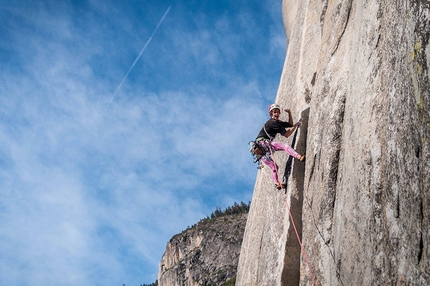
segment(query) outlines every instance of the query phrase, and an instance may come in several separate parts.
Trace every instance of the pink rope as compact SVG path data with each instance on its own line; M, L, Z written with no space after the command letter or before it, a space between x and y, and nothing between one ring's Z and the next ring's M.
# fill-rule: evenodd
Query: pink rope
M292 224L296 234L297 239L301 248L301 251L308 267L313 283L313 285L317 285L316 281L311 268L305 251L303 245L301 241L292 215L286 196L284 196L284 200L287 206L287 207Z
M286 203L289 214L289 216L296 234L297 239L301 249L301 253L302 253L310 273L313 283L314 286L317 286L317 284L311 268L305 251L299 235L297 229L291 212L290 207L288 203L286 194L285 193L284 199L285 203ZM273 159L272 155L273 155L271 148L270 148L272 160L274 161L275 168L277 175L277 177L279 177L278 168L276 163Z

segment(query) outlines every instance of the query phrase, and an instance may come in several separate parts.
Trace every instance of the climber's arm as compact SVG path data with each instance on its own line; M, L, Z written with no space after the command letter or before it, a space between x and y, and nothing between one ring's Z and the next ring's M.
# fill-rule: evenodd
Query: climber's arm
M290 109L283 109L286 110L284 111L288 113L288 121L291 126L293 126L293 120L292 116L291 111Z
M285 136L287 138L293 133L298 126L300 126L301 122L299 121L295 124L288 130L287 131L283 136Z

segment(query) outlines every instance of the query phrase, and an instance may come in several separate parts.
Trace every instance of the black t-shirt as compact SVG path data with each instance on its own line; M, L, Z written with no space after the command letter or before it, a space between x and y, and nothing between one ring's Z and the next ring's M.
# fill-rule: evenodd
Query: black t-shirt
M268 120L260 131L257 137L257 138L261 138L262 137L267 139L271 139L275 137L278 133L282 135L283 135L287 132L286 128L291 128L292 126L289 122L279 121L281 120L276 120L272 118ZM269 133L270 137L266 134ZM266 132L264 129L265 126Z

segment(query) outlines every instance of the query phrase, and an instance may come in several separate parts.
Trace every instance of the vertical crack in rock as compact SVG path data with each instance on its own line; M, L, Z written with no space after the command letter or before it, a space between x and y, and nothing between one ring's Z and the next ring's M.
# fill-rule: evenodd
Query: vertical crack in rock
M428 174L430 166L429 162L430 152L429 139L430 141L430 93L429 70L430 65L429 61L430 53L429 43L430 39L430 2L426 1L417 1L412 5L419 19L416 22L414 32L416 36L415 45L413 50L414 60L416 65L415 70L418 74L420 90L416 93L417 105L419 120L419 139L420 144L416 149L415 154L421 163L418 166L417 171L420 175L420 211L419 215L421 220L420 225L421 226L418 256L418 263L422 272L421 275L430 281L429 265L429 234L428 229L430 216L429 212L430 204L428 196L429 190Z
M379 34L378 33L378 37L375 44L374 50L376 51L379 45L381 39L381 35ZM370 61L372 57L374 54L375 53L371 52L368 57L367 60ZM375 69L375 73L374 71L375 77L376 75L379 70L380 69Z
M337 51L344 34L348 25L349 20L352 6L352 0L348 0L350 1L345 1L337 6L337 10L336 14L340 14L340 18L338 22L340 27L336 28L336 30L341 29L340 33L337 37L335 45L331 54L333 56L336 52ZM344 8L344 11L342 11L342 8ZM345 4L345 9L344 7Z
M422 234L421 232L420 241L420 247L418 257L418 265L421 262L423 251L424 246L423 241Z
M281 276L281 285L299 285L300 279L300 267L301 247L298 240L302 238L302 219L303 197L305 170L305 164L296 160L294 163L292 181L293 179L296 187L289 192L290 204L289 203L290 209L299 237L298 239L290 219L290 225L288 231L287 239L285 245L284 264ZM297 144L292 143L292 147L296 149L300 153L305 153L307 136L308 123L310 108L306 108L300 115L302 123L300 127L300 134L298 138ZM287 185L289 181L288 178L289 174L287 173L283 176L287 175L286 179Z
M336 258L333 251L332 250L329 245L330 241L330 238L326 239L318 226L318 223L313 211L312 206L309 202L309 200L306 201L311 214L313 225L315 228L318 234L324 243L324 245L326 245L330 255L332 258L334 262L336 262L336 266L335 273L336 271L336 277L341 285L344 286L344 284L341 278L340 272L341 270L341 260L337 258L337 263Z
M316 71L313 75L313 76L311 80L311 85L314 86L315 84L317 73Z
M342 140L343 135L346 100L346 89L340 87L333 91L328 91L328 96L331 94L332 101L331 110L329 111L326 125L327 127L322 139L322 161L325 166L320 172L321 176L322 190L322 196L320 202L318 218L314 220L314 225L325 246L325 250L320 250L326 252L327 257L331 257L333 261L327 261L323 264L333 265L333 269L339 284L344 285L340 275L341 271L340 267L342 264L338 262L339 257L336 258L332 233L332 228L336 203L337 190L339 169L341 160ZM311 208L312 217L314 213Z
M263 243L264 235L261 235L260 241L260 245L258 253L258 257L257 260L258 258L257 264L260 264L261 259L260 259L263 247ZM257 284L259 280L259 275L260 271L256 271L256 278L255 280ZM259 267L256 268L259 269ZM263 232L264 234L264 231Z
M374 282L384 281L387 276L393 279L394 283L403 284L407 277L419 277L430 282L428 255L426 251L428 244L428 214L426 219L425 210L429 205L426 199L426 184L428 178L429 146L425 139L430 138L423 135L429 130L428 117L429 84L427 56L429 55L428 41L429 37L429 1L398 2L394 7L386 2L384 9L384 18L395 13L403 21L383 21L382 39L380 45L384 50L381 71L385 70L386 74L380 73L383 80L381 84L388 96L387 113L390 134L378 133L383 134L390 140L385 139L383 149L384 164L383 185L386 202L383 207L382 221L375 221L375 232L383 235L375 235L374 244L387 245L383 248L375 248L374 256L379 258L374 260ZM390 257L390 259L380 259L380 257ZM409 268L403 270L405 263ZM398 47L394 51L391 47Z
M327 10L328 4L328 0L324 0L322 4L322 11L320 17L320 21L321 25L323 25Z
M397 193L396 193L394 198L395 202L395 218L399 218L400 214L400 193L398 190Z
M358 285L430 285L430 231L430 186L429 181L430 159L430 45L430 2L426 0L371 1L367 0L328 0L306 1L291 0L297 7L290 35L279 95L286 94L280 101L311 105L312 115L309 122L306 170L307 185L303 207L303 240L310 265L319 285L347 285L351 283ZM242 279L237 285L278 285L287 281L281 276L286 270L281 265L287 258L287 237L286 230L288 214L279 219L278 213L261 207L260 211L277 222L277 230L270 234L277 241L266 239L271 243L266 256L261 253L258 268L256 261L260 238L250 236L249 248L244 251L252 254L252 262L242 265ZM302 260L300 284L312 286L307 267ZM295 191L295 173L289 178L288 195ZM255 194L261 193L265 183L260 183ZM255 223L274 225L273 221L255 221ZM258 235L265 226L258 226ZM279 203L277 210L285 211ZM255 278L258 271L258 284Z
M327 131L327 140L326 149L327 147L328 160L327 164L328 168L328 175L324 181L324 196L320 212L320 219L325 225L323 230L327 231L325 237L328 237L331 230L332 220L336 197L336 190L341 147L341 141L344 117L345 110L346 94L342 91L337 94L337 95L334 101L331 113L329 127Z
M314 154L314 156L312 162L312 167L310 168L310 172L308 181L311 181L315 170L315 166L316 162L317 154Z

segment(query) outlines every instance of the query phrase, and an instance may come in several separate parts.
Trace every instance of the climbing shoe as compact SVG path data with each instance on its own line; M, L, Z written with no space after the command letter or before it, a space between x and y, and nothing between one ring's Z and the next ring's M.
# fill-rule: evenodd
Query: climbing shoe
M279 190L284 189L285 188L285 184L277 183L276 182L275 187Z

